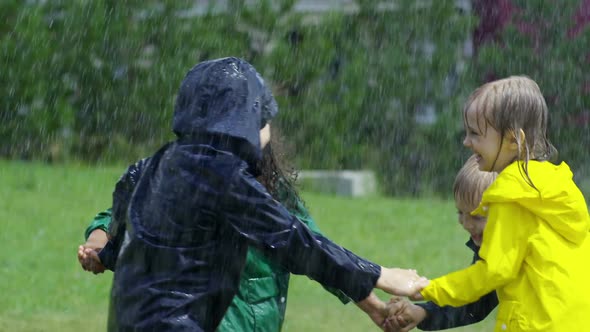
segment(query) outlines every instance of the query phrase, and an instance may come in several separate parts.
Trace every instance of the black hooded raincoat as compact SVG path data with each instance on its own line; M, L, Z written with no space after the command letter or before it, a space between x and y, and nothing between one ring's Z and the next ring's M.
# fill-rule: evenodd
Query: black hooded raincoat
M146 161L144 170L136 183L126 185L123 177L115 189L113 205L112 239L107 246L119 253L114 276L109 317L109 331L215 331L236 292L249 245L256 247L265 255L295 274L304 274L326 286L340 289L354 301L360 301L370 294L380 274L380 267L315 234L277 202L255 178L257 173L255 166L261 155L259 131L277 112L276 102L260 76L250 64L238 58L225 58L200 63L188 72L178 92L173 122L177 140L164 146Z

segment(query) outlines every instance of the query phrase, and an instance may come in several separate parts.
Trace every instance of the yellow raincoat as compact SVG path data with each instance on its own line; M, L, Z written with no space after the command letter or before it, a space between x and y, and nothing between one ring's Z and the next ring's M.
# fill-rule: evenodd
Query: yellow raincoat
M561 332L590 331L590 219L587 206L583 196L572 180L572 173L566 164L555 165L548 162L530 161L528 167L529 174L537 190L528 184L516 161L501 172L496 180L484 193L481 204L472 214L488 215L488 221L484 232L479 261L467 268L433 280L421 293L426 300L430 300L439 305L459 306L473 302L493 290L497 291L499 306L495 331L516 331Z

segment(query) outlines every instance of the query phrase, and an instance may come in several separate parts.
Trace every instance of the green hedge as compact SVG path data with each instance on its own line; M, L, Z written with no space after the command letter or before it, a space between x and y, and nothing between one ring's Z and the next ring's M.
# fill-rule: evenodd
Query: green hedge
M146 155L171 138L170 123L176 90L185 72L198 61L225 56L239 56L250 60L273 86L282 111L275 121L295 148L297 165L301 168L328 169L372 169L378 172L384 194L411 195L436 192L448 194L455 173L468 153L461 145L462 134L461 106L466 97L484 78L483 71L491 69L500 76L519 71L538 79L545 90L569 101L561 107L552 104L558 120L567 118L588 103L588 96L575 93L578 82L585 74L577 68L581 50L566 39L554 37L550 48L540 54L532 52L524 37L509 36L519 46L482 48L478 60L472 63L463 56L463 46L478 20L457 10L452 1L417 2L412 0L397 0L397 10L378 10L374 1L359 1L360 11L352 14L330 13L315 15L293 12L294 1L260 1L254 6L245 6L241 0L229 0L229 11L198 16L178 15L188 12L194 4L192 0L62 1L12 1L0 2L0 56L3 72L0 76L0 156L8 158L129 162ZM566 155L588 156L573 141L582 136L578 128L555 121L553 129L558 131L559 145ZM429 123L416 122L416 116L430 111L436 117ZM558 58L548 67L542 60L549 54ZM588 43L587 34L577 42ZM560 69L571 76L558 76Z
M192 20L183 20L177 17L177 12L189 9L192 1L139 1L49 1L42 4L29 4L19 1L12 2L8 16L14 17L12 24L1 31L2 60L7 71L1 78L0 84L4 97L1 106L3 124L0 136L3 140L0 146L1 154L8 157L53 159L78 158L88 160L132 158L145 153L170 138L169 124L174 97L180 81L188 68L203 59L232 55L248 57L248 39L235 30L227 30L234 24L230 16L207 16ZM215 25L220 29L209 29Z

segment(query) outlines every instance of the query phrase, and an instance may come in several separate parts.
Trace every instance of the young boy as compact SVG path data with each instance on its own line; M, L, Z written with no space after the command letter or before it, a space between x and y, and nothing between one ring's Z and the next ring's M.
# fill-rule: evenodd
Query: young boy
M419 329L427 331L448 329L476 323L484 319L499 303L495 292L491 292L481 298L476 302L460 307L445 306L441 307L431 302L413 304L408 301L395 298L390 301L390 316L388 320L388 331L408 331L417 326ZM470 240L465 244L474 252L473 263L480 259L478 253L487 219L480 216L473 216L469 213L477 208L483 193L492 183L496 177L496 173L490 172L484 172L479 170L476 156L474 155L467 160L456 176L453 189L455 202L458 212L458 221L470 235Z

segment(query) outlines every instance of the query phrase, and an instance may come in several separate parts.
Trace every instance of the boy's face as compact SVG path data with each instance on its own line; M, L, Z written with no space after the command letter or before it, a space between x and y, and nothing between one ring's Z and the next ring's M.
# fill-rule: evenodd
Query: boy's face
M473 216L469 213L474 210L478 206L471 206L462 202L456 201L456 205L458 212L458 221L467 232L470 233L471 238L476 245L480 247L482 242L483 234L484 229L487 222L487 218L482 216Z

